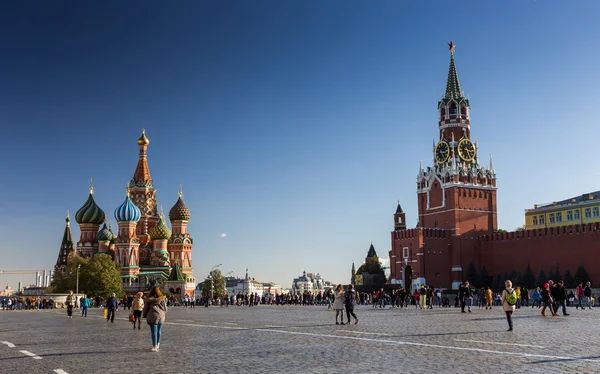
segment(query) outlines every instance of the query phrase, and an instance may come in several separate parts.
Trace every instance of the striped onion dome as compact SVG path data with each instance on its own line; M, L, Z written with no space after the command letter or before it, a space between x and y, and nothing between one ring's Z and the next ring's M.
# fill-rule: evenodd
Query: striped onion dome
M141 212L138 207L134 204L128 196L127 196L124 202L115 210L114 215L118 223L119 222L133 222L137 223L141 217Z
M162 214L158 222L149 232L150 235L152 240L166 240L170 238L171 236L171 231L165 223L163 219Z
M103 226L99 232L97 234L97 240L100 241L109 241L114 240L115 236L112 232L107 226L105 221Z
M90 187L90 192L89 196L87 200L84 204L77 212L75 216L75 221L79 224L102 224L105 220L105 214L98 206L95 202L93 195L93 191Z
M189 221L190 217L190 211L183 201L181 192L178 199L176 203L169 212L169 217L171 222L178 221Z

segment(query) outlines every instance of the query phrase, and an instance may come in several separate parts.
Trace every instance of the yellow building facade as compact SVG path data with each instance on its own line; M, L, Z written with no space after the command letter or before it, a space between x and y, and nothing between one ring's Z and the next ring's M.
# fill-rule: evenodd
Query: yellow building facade
M600 222L600 191L597 191L550 204L543 204L535 205L533 209L529 209L525 210L525 225L527 230L565 226Z

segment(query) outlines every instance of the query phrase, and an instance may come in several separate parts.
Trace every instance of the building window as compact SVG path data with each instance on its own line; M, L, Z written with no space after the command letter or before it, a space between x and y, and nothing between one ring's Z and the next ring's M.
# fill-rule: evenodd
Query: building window
M557 212L556 215L556 221L557 223L562 222L562 212Z
M577 210L574 210L574 220L579 220L580 218L580 212L577 208Z
M533 216L533 225L537 225L538 223L538 221L537 216Z
M544 225L545 223L545 219L544 215L540 215L539 218L539 223L540 225Z
M554 223L555 221L555 217L554 213L550 213L552 214L549 214L549 223Z
M598 217L600 214L599 209L598 207L594 207L593 210L593 217Z
M404 247L403 250L403 256L404 258L408 258L409 252L408 253L409 249L408 247Z
M572 221L573 219L573 212L571 211L567 211L567 219L568 221Z
M587 219L591 218L591 208L586 208L585 211L585 218Z

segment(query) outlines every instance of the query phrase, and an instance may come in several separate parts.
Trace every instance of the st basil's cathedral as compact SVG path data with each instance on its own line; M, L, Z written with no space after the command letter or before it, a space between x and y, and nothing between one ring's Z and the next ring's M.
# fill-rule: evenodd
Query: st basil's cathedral
M187 226L190 219L190 211L184 203L181 190L177 200L169 212L170 229L162 212L158 214L156 192L150 173L147 160L147 150L149 142L144 130L137 142L139 147L139 158L133 177L128 185L123 203L115 209L114 216L118 225L118 233L114 235L111 225L107 225L105 213L94 201L94 188L90 187L88 199L76 213L75 220L80 227L81 235L74 249L70 227L70 220L67 216L65 231L55 270L60 272L66 265L68 254L74 250L78 256L91 257L97 254L107 254L121 266L121 274L124 290L129 293L146 290L150 284L162 284L164 290L172 293L193 295L196 281L193 275L192 262L193 239L187 231Z

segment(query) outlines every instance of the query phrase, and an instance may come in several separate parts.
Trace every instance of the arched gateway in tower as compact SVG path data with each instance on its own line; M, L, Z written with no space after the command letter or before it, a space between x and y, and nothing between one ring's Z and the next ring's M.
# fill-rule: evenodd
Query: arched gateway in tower
M401 284L412 289L423 284L430 284L435 287L457 287L463 276L463 259L467 256L477 256L476 246L466 239L497 231L496 186L496 175L490 155L489 167L481 164L479 156L479 143L472 139L471 131L470 102L461 90L454 58L455 44L449 42L450 62L445 93L437 103L438 123L432 148L432 165L424 168L421 161L417 177L418 223L416 229L406 229L405 215L399 204L394 217L394 230L391 234L392 238L391 262L390 266L392 282ZM409 272L411 284L407 284Z

